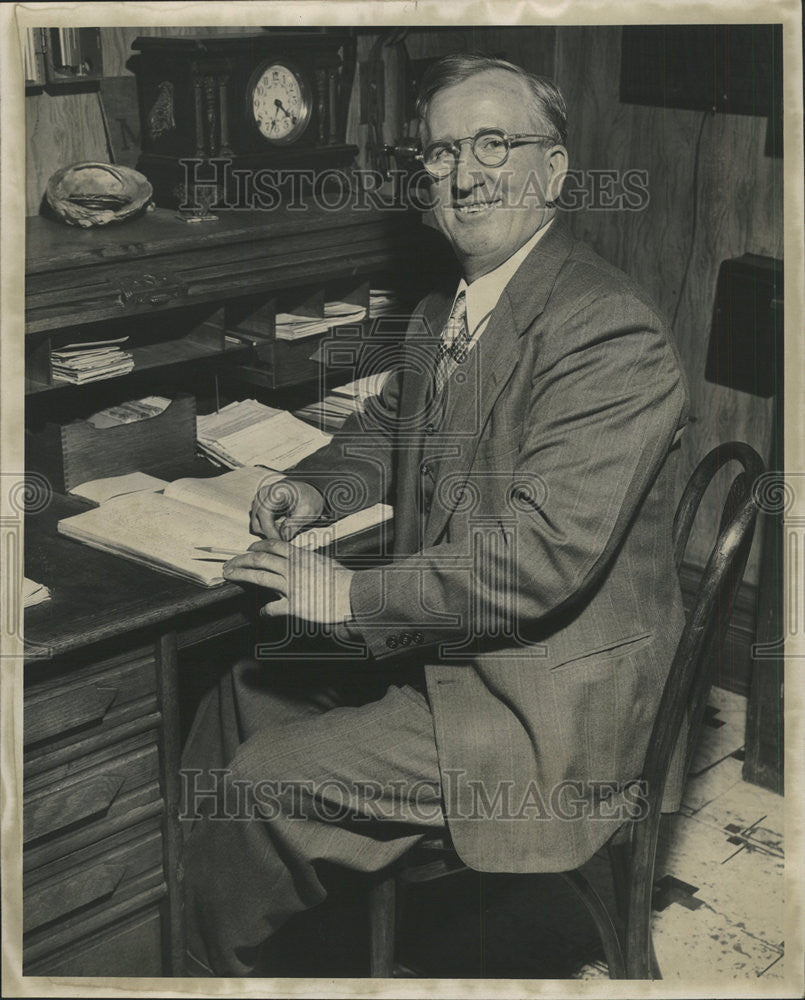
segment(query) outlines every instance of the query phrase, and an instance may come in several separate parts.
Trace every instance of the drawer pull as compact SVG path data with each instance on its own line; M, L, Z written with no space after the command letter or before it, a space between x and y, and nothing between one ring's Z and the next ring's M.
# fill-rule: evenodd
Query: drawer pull
M74 824L107 811L114 801L126 779L113 773L96 776L85 781L72 784L60 791L47 793L26 804L23 811L23 842L27 844L31 841L59 831Z
M154 306L185 298L188 292L186 285L179 279L163 274L146 274L121 278L118 303L124 307L148 304Z
M43 700L28 703L25 707L23 742L27 746L48 739L102 720L117 696L117 689L92 685L76 689Z
M108 897L114 893L125 875L126 866L110 864L100 864L55 882L46 883L26 893L23 922L23 932L27 933L45 924L61 918L74 911Z

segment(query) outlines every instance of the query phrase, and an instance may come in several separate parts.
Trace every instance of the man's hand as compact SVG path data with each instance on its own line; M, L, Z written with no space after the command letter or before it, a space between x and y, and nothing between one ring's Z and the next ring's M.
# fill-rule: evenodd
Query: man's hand
M270 539L290 540L304 528L318 519L324 510L324 498L316 488L302 481L285 479L259 488L255 496L251 508L251 531Z
M225 579L243 583L251 583L279 593L279 597L266 604L261 610L261 615L270 617L288 615L310 622L321 623L342 623L351 617L350 584L354 571L348 570L333 559L291 545L276 537L253 543L247 552L228 561L222 568Z

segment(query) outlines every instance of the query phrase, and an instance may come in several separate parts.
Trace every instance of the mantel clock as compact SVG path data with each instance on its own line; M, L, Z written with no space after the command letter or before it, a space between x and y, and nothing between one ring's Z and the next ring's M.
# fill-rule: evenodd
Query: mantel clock
M224 187L228 203L250 197L248 185L233 182L239 172L248 179L263 170L311 170L316 172L349 165L358 149L344 142L347 106L354 63L354 39L345 31L294 32L283 31L202 37L137 37L132 47L140 53L131 62L137 78L143 154L137 166L153 184L157 204L172 208L194 192L186 190L189 183L217 183L220 202Z

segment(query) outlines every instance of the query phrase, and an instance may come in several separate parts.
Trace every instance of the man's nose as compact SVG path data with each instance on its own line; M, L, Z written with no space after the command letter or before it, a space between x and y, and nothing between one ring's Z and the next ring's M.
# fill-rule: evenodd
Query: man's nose
M454 174L454 185L458 190L467 191L483 182L484 178L481 166L475 158L469 142L462 142L459 147Z

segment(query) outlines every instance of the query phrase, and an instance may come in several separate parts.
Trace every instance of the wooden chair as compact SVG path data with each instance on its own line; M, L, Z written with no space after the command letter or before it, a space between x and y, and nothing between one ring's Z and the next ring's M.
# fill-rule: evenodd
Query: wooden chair
M661 979L651 937L651 913L655 860L664 791L677 741L685 738L685 772L687 776L712 682L712 665L720 653L734 598L742 577L751 546L758 507L753 488L765 465L751 446L733 441L714 448L695 469L680 500L673 524L673 543L677 572L681 565L691 528L705 491L720 468L733 460L742 466L727 492L717 538L701 580L694 605L686 621L657 712L641 776L648 790L645 814L639 821L626 821L607 844L617 910L614 918L592 885L578 869L557 875L570 886L591 914L601 938L611 979ZM404 888L408 883L428 881L465 869L446 836L427 838L409 852L398 867L384 875L370 890L370 970L373 977L389 977L395 973L395 928L400 915Z

